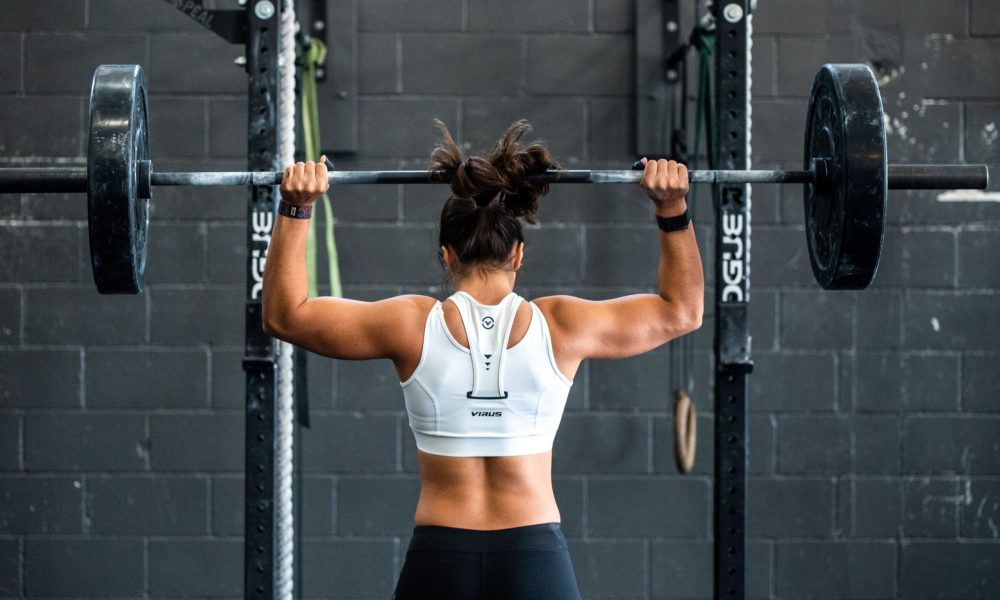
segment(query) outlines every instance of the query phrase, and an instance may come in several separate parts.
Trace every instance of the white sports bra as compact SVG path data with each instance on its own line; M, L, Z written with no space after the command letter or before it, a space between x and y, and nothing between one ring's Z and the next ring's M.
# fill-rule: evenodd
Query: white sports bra
M465 292L457 292L449 298L458 307L469 342L469 349L462 346L451 334L445 321L441 301L435 304L427 318L420 361L411 377L401 384L410 425L419 450L432 454L450 456L510 456L540 453L551 450L572 382L559 371L554 359L549 331L544 317L536 305L530 303L532 317L525 337L511 348L507 348L514 317L523 298L512 292L497 305L482 305Z

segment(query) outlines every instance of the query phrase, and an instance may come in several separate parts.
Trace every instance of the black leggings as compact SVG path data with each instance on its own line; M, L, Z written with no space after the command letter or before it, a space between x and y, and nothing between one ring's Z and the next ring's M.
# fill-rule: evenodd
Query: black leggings
M509 529L483 531L434 526L419 526L415 527L393 598L397 600L581 600L580 594L565 540L557 522Z

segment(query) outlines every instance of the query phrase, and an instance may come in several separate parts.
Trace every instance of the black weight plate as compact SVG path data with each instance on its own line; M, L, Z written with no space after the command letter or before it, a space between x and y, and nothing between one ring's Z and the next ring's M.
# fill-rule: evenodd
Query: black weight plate
M148 199L140 197L137 161L148 159L147 97L143 69L137 65L102 65L96 70L93 78L90 101L90 132L88 146L88 206L89 236L93 274L98 291L103 294L137 294L142 292L147 253Z
M813 168L814 160L826 161L829 177L826 183L806 184L804 197L807 240L812 268L817 281L824 289L864 289L872 282L878 267L882 247L887 197L887 179L886 144L881 97L873 72L865 65L827 65L821 68L815 79L810 99L805 138L805 169Z

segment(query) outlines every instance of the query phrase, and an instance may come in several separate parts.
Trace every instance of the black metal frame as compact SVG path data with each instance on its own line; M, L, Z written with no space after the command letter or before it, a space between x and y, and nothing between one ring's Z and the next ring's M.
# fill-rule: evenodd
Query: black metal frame
M750 260L749 251L750 202L748 184L714 184L713 191L716 218L715 263L715 334L714 339L715 379L714 556L714 598L741 600L746 597L746 521L747 423L747 377L752 370L751 349L748 321ZM747 146L748 120L748 18L751 0L717 0L714 4L716 28L716 138L718 167L725 169L747 169L749 161ZM731 23L724 12L736 5L742 10L740 18Z

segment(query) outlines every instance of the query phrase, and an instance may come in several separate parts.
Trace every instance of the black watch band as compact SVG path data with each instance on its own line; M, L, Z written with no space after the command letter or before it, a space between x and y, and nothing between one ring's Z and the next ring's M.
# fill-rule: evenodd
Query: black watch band
M672 217L664 217L657 215L656 218L657 223L660 230L667 233L684 230L688 229L690 221L689 213L686 210L683 214Z

